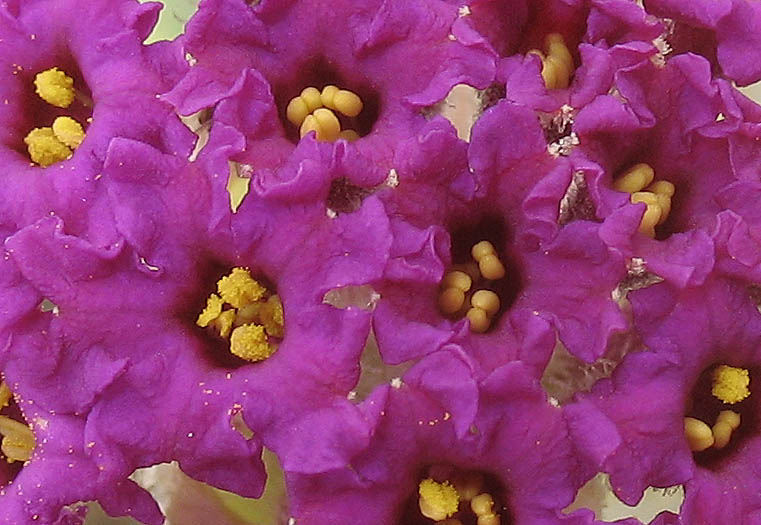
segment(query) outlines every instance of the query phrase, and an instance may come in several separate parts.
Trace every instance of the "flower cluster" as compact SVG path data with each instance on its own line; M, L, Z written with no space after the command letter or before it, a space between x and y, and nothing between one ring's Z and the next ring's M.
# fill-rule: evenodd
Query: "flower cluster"
M134 469L174 460L192 478L247 497L260 497L266 482L262 448L274 451L286 475L290 524L593 525L602 517L574 502L582 485L605 473L617 498L635 505L649 487L685 486L681 511L657 515L654 524L761 523L761 357L761 109L735 87L761 80L761 4L744 0L556 0L204 0L178 39L145 45L162 5L131 0L0 0L0 241L0 524L81 524L92 499L110 513L157 525L164 519L155 501L129 478ZM476 110L453 125L449 116L455 90L468 85Z

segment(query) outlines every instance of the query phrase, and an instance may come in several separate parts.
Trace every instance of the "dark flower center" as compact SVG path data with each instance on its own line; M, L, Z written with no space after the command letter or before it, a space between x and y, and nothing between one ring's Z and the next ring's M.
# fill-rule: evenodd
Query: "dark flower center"
M197 301L192 315L196 326L204 329L208 345L211 349L210 355L217 365L229 368L235 368L251 362L257 362L267 359L273 355L284 336L284 318L283 307L280 298L266 280L253 278L249 269L237 267L213 273L216 284L216 289L207 295L203 303Z
M428 468L420 477L415 496L409 499L399 523L406 525L430 525L433 521L440 525L505 525L510 523L509 513L502 500L504 489L496 477L476 470L467 470L445 465L435 465Z
M500 218L488 217L472 225L456 228L451 235L452 243L452 267L447 270L441 282L438 297L438 304L440 312L447 317L454 319L467 317L470 322L471 331L479 333L487 332L512 303L517 295L519 287L519 281L506 252L505 228Z
M688 443L694 452L695 460L699 465L710 468L716 465L733 452L747 437L755 434L759 423L757 396L752 395L752 388L759 371L755 368L745 369L718 363L704 370L698 379L691 393L690 402L685 411L685 432Z
M29 158L34 164L44 167L68 159L84 140L86 129L92 120L93 101L88 87L75 63L71 60L61 60L57 65L36 71L17 71L22 76L24 97L20 102L25 109L24 129L20 131L17 143L12 147Z
M24 463L30 459L36 444L34 435L30 427L26 425L22 414L12 397L10 390L5 382L0 382L0 435L3 439L0 443L0 488L13 481L22 468Z
M378 95L368 82L357 81L353 78L356 72L351 75L341 74L324 59L301 64L297 69L300 77L281 82L275 82L273 88L282 123L287 136L295 143L310 133L314 133L317 140L322 141L348 140L352 141L369 134L378 118L380 106Z
M642 234L661 240L669 236L672 232L667 222L671 214L672 200L675 195L675 186L671 182L661 179L655 180L656 174L652 167L644 163L640 163L628 168L616 178L613 183L614 189L630 194L631 203L645 203L646 209L641 220L639 230Z

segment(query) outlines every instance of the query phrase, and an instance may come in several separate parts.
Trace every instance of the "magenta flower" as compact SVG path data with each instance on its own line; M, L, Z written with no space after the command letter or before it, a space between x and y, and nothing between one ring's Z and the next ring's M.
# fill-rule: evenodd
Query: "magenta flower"
M611 294L626 274L623 256L608 248L598 236L600 225L589 221L595 216L583 216L583 195L573 207L561 204L576 171L583 172L587 167L550 154L537 117L528 109L503 101L485 113L474 128L470 151L470 165L476 177L456 162L455 144L449 148L451 171L427 175L419 170L410 180L400 179L399 188L387 190L384 195L396 234L385 278L378 288L382 297L375 315L374 325L381 352L389 362L400 362L430 352L450 341L461 341L465 348L483 352L515 343L527 352L520 358L542 368L554 344L554 337L541 336L543 323L552 322L566 345L584 359L593 360L604 352L609 334L627 325ZM456 311L446 312L440 301L448 286L442 283L446 275L471 259L471 248L484 239L492 243L505 268L505 276L482 284L474 283L470 292L481 287L496 293L500 303L486 333L473 333L474 321ZM431 134L422 149L408 154L410 165L423 164L415 157L437 149L447 139ZM418 197L421 193L431 197L422 203Z
M251 6L241 0L205 0L189 24L183 43L193 65L185 77L165 97L184 115L214 106L212 136L220 125L238 132L234 139L246 145L234 160L252 165L255 177L270 178L282 168L299 163L297 143L316 139L329 159L332 149L348 150L348 155L364 160L366 170L387 172L395 167L394 150L414 144L429 126L423 113L444 99L454 84L466 83L483 89L493 80L494 57L478 43L449 36L457 14L456 7L439 0L351 2L333 2L329 7L317 2L264 2ZM316 102L310 101L308 112L322 104L319 90L331 85L359 96L358 113L329 103L321 109L324 117L338 126L333 132L308 133L305 126L312 113L293 116L289 108L292 100L305 105L302 89L315 87ZM289 178L293 176L282 172L276 177ZM342 128L341 140L334 142Z
M479 493L488 495L493 502L489 512L499 515L502 523L529 524L593 524L592 512L580 511L565 516L560 510L571 502L584 473L570 440L560 411L549 405L532 372L517 361L498 367L482 382L476 383L470 373L470 359L455 346L427 356L399 381L380 388L362 404L369 410L380 411L378 426L369 447L354 458L347 467L315 475L289 474L291 512L300 524L323 523L347 524L356 522L421 524L444 518L431 515L443 509L450 516L459 509L457 516L466 524L470 518L469 500ZM420 514L427 503L429 514ZM457 428L464 425L464 433Z
M0 128L0 161L4 167L3 182L0 192L0 237L4 238L52 212L66 218L69 233L87 235L100 246L113 242L115 237L100 178L109 142L115 135L133 138L167 151L188 154L192 145L189 133L175 116L169 105L156 99L156 95L167 90L187 66L175 56L177 48L165 43L148 47L141 44L153 26L161 6L155 3L142 5L128 0L114 2L96 1L85 4L68 0L49 1L5 1L0 7L0 61L4 72L0 86ZM31 138L32 129L44 130L39 138Z
M741 0L702 0L692 1L670 0L647 0L646 7L653 14L673 20L674 26L667 38L671 46L678 52L690 51L700 53L714 63L720 73L742 85L750 84L761 79L761 64L759 52L761 21L761 7L755 3Z
M680 290L663 283L630 293L636 326L650 351L629 355L609 379L600 381L590 393L582 395L566 411L574 429L591 446L606 450L600 454L600 470L610 473L613 489L626 503L635 504L647 486L667 486L685 483L686 497L679 518L669 523L704 523L748 520L759 507L759 477L748 466L754 463L760 444L757 425L759 409L755 375L759 364L758 348L761 341L761 318L743 282L713 276L700 287ZM724 410L739 416L738 427L718 429ZM613 425L621 441L613 448L605 441ZM750 373L750 390L744 393L743 378Z

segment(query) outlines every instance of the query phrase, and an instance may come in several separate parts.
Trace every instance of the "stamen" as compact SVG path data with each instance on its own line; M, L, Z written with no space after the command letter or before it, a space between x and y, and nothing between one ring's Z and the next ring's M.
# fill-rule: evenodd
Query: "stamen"
M307 106L310 112L313 112L317 109L322 107L322 104L320 91L313 87L308 87L301 91L300 96Z
M26 425L5 416L0 416L0 433L3 437L0 449L6 457L8 463L15 461L25 462L30 459L35 446L35 438L31 429Z
M259 312L259 318L269 336L278 338L282 338L284 334L284 314L281 299L276 295L271 295L262 306Z
M430 478L426 478L419 483L419 507L423 516L436 521L443 520L450 517L457 512L459 505L459 496L456 489L447 481L439 483Z
M489 318L496 314L500 307L500 300L496 293L489 290L480 290L475 292L471 298L471 304L474 308L478 308L485 311L486 314Z
M360 138L360 136L355 130L349 129L345 129L347 130L342 130L339 135L339 138L351 142Z
M30 158L33 162L43 167L45 167L67 159L71 157L72 153L71 149L59 140L51 127L34 128L23 140L27 146Z
M354 93L348 90L339 90L333 95L332 108L338 111L348 117L356 117L363 110L363 103L360 97Z
M645 203L647 207L640 224L639 231L650 237L655 237L655 227L664 223L668 218L671 208L671 201L675 191L675 187L671 182L663 180L653 182L655 174L653 168L644 163L634 165L613 181L613 189L631 194L630 201L634 203Z
M222 312L213 322L219 333L220 337L226 339L230 336L234 323L236 319L236 313L234 309L230 309Z
M338 139L341 130L341 126L339 121L335 114L330 109L324 108L320 108L313 111L313 116L316 123L316 139L322 141L334 141Z
M566 89L570 84L570 80L574 70L574 63L573 58L566 44L562 35L558 33L551 33L545 38L546 55L540 51L535 49L529 51L528 53L538 55L542 60L542 75L547 89Z
M201 327L206 327L222 313L222 307L224 302L217 294L212 294L208 297L206 306L197 319L196 324Z
M438 306L442 313L446 315L451 315L456 313L461 310L465 301L465 294L460 288L449 287L440 292L438 299Z
M289 122L296 126L301 126L304 121L310 113L309 107L304 99L299 96L292 99L287 106L286 111L286 116Z
M479 308L471 308L467 311L466 316L470 323L470 330L477 333L485 333L490 327L490 321L485 311Z
M653 169L648 165L644 163L640 163L630 168L626 171L613 182L613 188L618 191L629 193L633 193L641 191L649 185L653 181L655 173Z
M10 389L4 381L0 385L0 409L9 406L12 395Z
M730 410L724 410L719 413L716 424L712 427L712 431L715 441L714 446L718 449L722 449L728 444L731 439L732 433L739 428L741 419L740 414Z
M705 450L714 445L714 438L710 427L705 423L698 419L690 417L684 417L685 436L691 451L696 452Z
M196 324L201 327L212 326L221 338L230 340L230 352L243 359L254 362L268 358L277 350L277 344L272 339L281 340L284 335L284 315L282 303L278 295L269 295L266 288L256 281L247 269L234 267L230 274L221 278L217 283L218 294L213 293L208 297L206 306L197 319Z
M301 138L314 131L318 141L334 141L340 139L351 141L360 138L358 133L351 129L342 130L340 121L334 112L334 110L350 118L356 117L362 110L364 105L360 97L352 91L340 89L333 85L326 85L321 92L314 87L306 87L299 95L290 100L286 108L286 119L295 126L299 126L299 134Z
M75 149L81 144L84 139L85 135L83 128L75 119L67 116L60 116L55 119L52 125L52 129L55 136L58 140L70 148Z
M223 300L231 305L235 308L240 308L252 302L255 302L262 298L266 291L266 289L253 279L249 271L243 268L234 268L231 273L218 281L217 288L219 294Z
M62 108L66 108L75 100L74 80L56 67L54 67L37 74L34 81L36 92L43 100L52 105Z
M234 329L230 338L230 349L231 353L247 361L255 362L267 359L275 352L276 348L268 343L268 339L263 326L254 324L247 324Z
M471 247L471 254L476 261L454 267L455 269L447 273L441 283L438 299L439 310L446 316L465 316L469 320L471 332L484 333L490 328L492 319L500 309L500 298L495 292L488 290L476 290L471 293L474 284L482 279L491 280L497 280L503 278L506 272L504 266L497 255L494 246L488 241L482 241ZM470 298L470 307L465 313L463 309L468 297Z
M748 370L725 365L721 365L714 370L713 379L712 394L718 399L727 404L735 404L747 398L750 394L749 385L750 379Z
M473 279L467 273L457 270L446 273L441 285L445 288L456 288L461 290L464 292L468 292L472 285Z

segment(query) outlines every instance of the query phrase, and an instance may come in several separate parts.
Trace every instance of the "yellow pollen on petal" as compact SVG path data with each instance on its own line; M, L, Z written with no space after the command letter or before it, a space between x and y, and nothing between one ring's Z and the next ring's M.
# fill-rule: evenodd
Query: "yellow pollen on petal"
M734 404L744 400L750 395L749 385L750 379L748 370L741 368L733 367L725 365L721 365L714 370L712 392L713 396L727 404Z
M56 136L52 128L47 127L33 129L24 139L31 161L41 166L45 167L67 159L72 155L71 149L59 140Z
M222 299L235 308L240 308L263 297L266 291L264 287L251 277L249 270L239 267L233 269L231 273L218 281L217 286L218 292Z
M74 80L64 72L55 67L37 74L34 81L36 92L42 99L52 105L63 108L67 108L73 101L75 97Z
M282 338L284 333L284 316L282 303L278 295L271 295L262 306L259 312L260 322L263 325L268 336Z
M208 297L206 306L197 319L196 324L201 327L205 327L220 316L224 302L217 294L212 294Z
M426 478L419 483L419 507L422 515L430 519L439 521L450 517L458 511L459 505L459 495L456 489L447 481L439 483L430 478Z
M251 362L255 362L267 359L275 352L276 348L268 343L267 335L266 335L264 326L255 324L247 324L233 329L230 339L230 352L235 355L243 359Z
M52 129L55 136L58 140L70 148L75 149L81 144L85 137L85 134L82 125L72 118L67 116L60 116L55 119L52 125Z
M30 459L36 443L34 435L31 429L26 425L5 416L0 416L0 433L3 437L0 447L8 462L19 461L24 462Z

